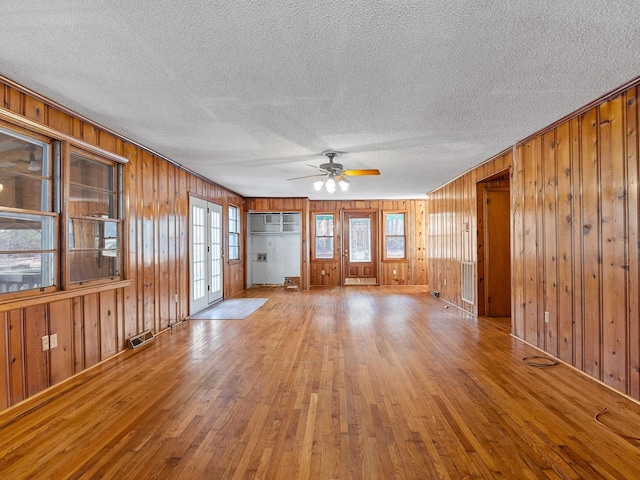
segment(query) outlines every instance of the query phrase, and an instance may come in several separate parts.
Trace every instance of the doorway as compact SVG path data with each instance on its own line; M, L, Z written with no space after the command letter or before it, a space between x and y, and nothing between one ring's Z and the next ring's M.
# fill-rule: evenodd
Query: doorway
M342 285L377 285L377 216L376 212L359 210L357 211L343 211L342 228L343 254L342 258L343 264L342 272L343 276Z
M195 313L222 299L223 293L223 271L222 216L222 206L194 197L190 197L190 314Z
M510 207L511 201L508 170L499 174L478 184L478 196L480 203L478 210L478 314L489 317L511 317L511 268Z

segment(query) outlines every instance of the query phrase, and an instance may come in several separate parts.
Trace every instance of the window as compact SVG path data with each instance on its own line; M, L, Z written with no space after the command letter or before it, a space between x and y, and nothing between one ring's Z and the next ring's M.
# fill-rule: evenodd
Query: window
M405 230L405 213L403 212L384 213L385 223L385 259L405 259L406 257L405 239L406 235Z
M319 259L334 259L334 215L323 213L321 214L315 214L314 230L315 234L315 241L314 258Z
M39 291L53 291L57 288L67 288L89 281L112 280L121 275L121 251L122 223L121 182L122 169L118 156L105 153L100 155L79 149L68 143L45 137L38 133L0 128L0 293Z
M75 283L107 278L111 279L120 275L121 241L121 223L119 211L119 166L83 152L72 150L70 157L68 197L68 250L67 254L68 282Z
M229 208L229 247L228 245L229 253L229 261L239 260L239 221L238 217L239 215L239 211L238 207L230 205Z
M54 211L53 192L53 180L51 172L50 144L42 140L27 137L5 130L0 130L0 293L37 289L42 289L56 285L57 275L57 236L58 213Z

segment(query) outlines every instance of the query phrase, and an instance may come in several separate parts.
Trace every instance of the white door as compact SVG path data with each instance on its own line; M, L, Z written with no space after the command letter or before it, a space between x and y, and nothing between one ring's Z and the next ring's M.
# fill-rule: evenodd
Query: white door
M202 310L222 297L222 207L191 196L190 199L190 315Z
M209 221L208 227L209 233L209 273L209 287L208 298L209 304L222 299L223 293L223 284L222 280L223 266L222 220L222 206L217 204L208 203Z

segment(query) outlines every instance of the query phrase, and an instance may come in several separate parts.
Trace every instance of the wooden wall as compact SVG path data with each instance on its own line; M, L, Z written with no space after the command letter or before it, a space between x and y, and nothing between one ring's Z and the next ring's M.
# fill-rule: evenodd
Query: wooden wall
M213 183L207 181L107 131L103 130L34 94L8 82L0 85L0 109L43 126L49 135L60 134L130 159L124 167L124 281L92 288L84 288L0 302L0 409L14 404L39 391L116 354L126 348L126 338L146 330L158 332L188 316L189 300L188 215L190 194L223 205L225 236L228 225L226 218L228 204L232 203L240 208L242 226L244 222L243 198ZM227 299L245 289L244 261L224 264L224 294ZM44 352L41 347L41 336L58 333L58 348Z
M513 281L516 288L513 300L513 334L573 365L606 384L636 398L640 398L640 342L638 312L639 277L638 258L638 88L634 86L598 103L517 145L517 166L514 171L513 187L514 247Z
M429 201L429 284L439 289L443 298L473 313L477 313L477 306L461 302L459 273L462 260L478 261L475 183L511 165L512 277L512 334L561 359L600 381L636 399L640 398L639 254L638 143L638 89L635 84L597 101L516 145L514 154L507 152L431 193ZM467 239L459 226L470 221L472 236Z
M478 314L478 295L474 304L462 301L461 276L461 262L474 262L474 277L477 282L482 282L483 268L478 263L478 251L483 247L478 241L477 233L480 229L477 205L477 183L505 172L509 172L512 165L513 153L508 151L488 161L429 194L428 204L429 220L427 262L428 284L431 289L438 291L441 297L476 315Z
M341 212L345 210L374 210L378 212L379 251L378 281L380 285L426 285L427 278L426 259L426 237L427 229L426 200L361 200L359 201L311 201L311 213L333 213L336 220L334 228L337 245L341 243ZM406 211L405 226L407 230L406 244L407 260L382 260L383 240L383 219L381 214L385 211ZM310 276L312 285L340 285L341 278L340 259L330 261L320 260L311 262L311 269ZM325 275L321 275L324 269Z
M333 213L336 222L334 227L336 244L340 245L340 211L345 210L376 210L380 216L383 211L406 211L407 245L408 258L404 260L390 261L382 261L380 251L379 274L379 284L384 285L425 285L427 280L426 265L426 237L427 231L426 200L401 200L393 201L371 200L347 201L310 201L306 199L270 199L248 198L246 202L246 212L263 212L301 211L304 224L302 254L303 287L312 286L341 286L340 259L326 260L312 260L309 235L313 213ZM382 236L382 227L378 231ZM378 224L381 226L381 215ZM382 240L377 243L382 246ZM325 275L321 275L324 269Z

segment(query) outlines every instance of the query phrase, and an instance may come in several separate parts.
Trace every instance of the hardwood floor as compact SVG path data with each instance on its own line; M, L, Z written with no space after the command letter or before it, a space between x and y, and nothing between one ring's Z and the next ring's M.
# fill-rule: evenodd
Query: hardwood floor
M44 478L187 479L246 478L289 479L427 479L494 478L517 479L640 479L640 442L623 438L597 424L591 417L605 405L610 412L600 418L606 424L637 437L640 431L640 406L562 364L548 369L526 366L521 358L540 353L510 336L509 320L474 318L429 295L425 287L352 287L303 291L267 287L249 290L240 296L270 298L264 306L244 320L192 320L156 337L149 345L117 357L0 415L0 479Z

